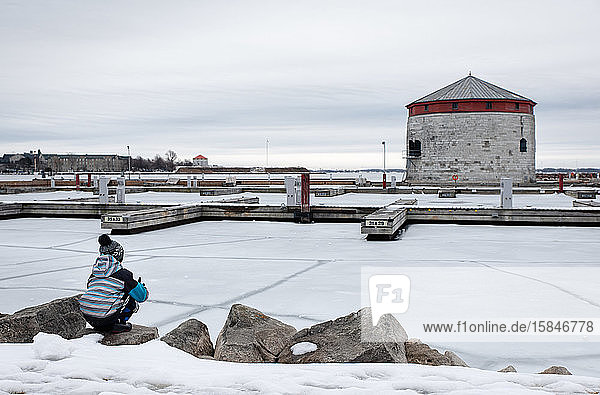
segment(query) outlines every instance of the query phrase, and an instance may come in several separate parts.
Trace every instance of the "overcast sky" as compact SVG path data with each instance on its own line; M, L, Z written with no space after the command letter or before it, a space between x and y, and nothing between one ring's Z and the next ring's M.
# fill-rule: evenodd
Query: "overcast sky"
M600 166L600 1L592 1L332 1L47 1L0 1L0 151L21 152L39 148L44 152L125 153L130 144L133 156L152 156L172 148L183 159L203 153L212 164L265 166L265 139L270 139L269 165L302 165L312 168L357 168L382 167L381 140L388 141L388 167L404 167L407 103L462 78L472 71L473 75L536 101L537 167L564 166Z

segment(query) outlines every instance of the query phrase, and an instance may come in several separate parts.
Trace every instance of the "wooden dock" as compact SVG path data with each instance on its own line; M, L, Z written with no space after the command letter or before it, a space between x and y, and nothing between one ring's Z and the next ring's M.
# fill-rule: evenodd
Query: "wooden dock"
M391 240L396 236L405 224L407 220L407 211L409 206L413 206L417 203L416 199L407 200L403 199L399 199L393 203L378 210L373 213L366 216L361 219L361 234L366 234L369 240L374 240L378 239Z
M300 222L300 207L258 204L257 198L233 198L194 204L149 204L129 203L125 204L69 201L57 202L26 202L0 203L0 219L32 217L85 218L96 218L101 220L101 227L116 233L134 233L199 221L232 220L247 220ZM501 225L584 226L600 226L600 207L592 206L598 202L585 202L587 206L562 208L516 208L512 209L469 207L427 207L415 205L416 200L399 200L385 207L365 206L310 206L310 218L312 222L352 222L361 224L361 233L376 238L392 239L400 230L413 223L445 223Z

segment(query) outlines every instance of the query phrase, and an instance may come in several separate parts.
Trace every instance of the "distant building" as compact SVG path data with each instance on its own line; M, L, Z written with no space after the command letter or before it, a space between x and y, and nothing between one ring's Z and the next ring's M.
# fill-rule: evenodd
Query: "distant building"
M202 155L199 155L193 158L193 165L195 166L208 167L208 158L207 158Z
M483 184L497 184L502 177L512 178L515 184L527 184L535 182L535 128L534 107L536 103L529 99L477 78L470 75L407 105L408 110L407 135L407 181L411 182L435 184L453 183L454 178L460 183Z
M6 169L13 169L33 171L50 170L54 172L73 172L77 171L102 172L120 172L128 169L128 157L117 155L59 154L43 154L39 150L27 153L19 154L4 154L0 159L0 164Z
M58 172L84 171L99 172L120 172L128 170L128 156L95 154L90 155L86 154L45 154L46 159L46 163L53 171ZM41 165L44 166L44 161Z

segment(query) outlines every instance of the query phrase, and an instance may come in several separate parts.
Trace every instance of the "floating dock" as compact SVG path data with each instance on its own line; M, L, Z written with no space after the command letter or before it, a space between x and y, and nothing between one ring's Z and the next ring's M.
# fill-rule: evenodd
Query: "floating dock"
M0 203L0 219L31 217L96 218L101 219L101 227L116 233L137 233L192 222L222 220L251 220L299 222L301 215L299 206L258 205L258 198L235 198L194 204L162 204L116 203L102 204L95 202L28 202ZM600 207L592 207L596 202L581 207L563 208L514 208L510 209L471 207L428 207L415 205L415 200L399 200L385 207L365 206L310 206L310 221L315 222L353 222L361 224L361 233L376 238L386 238L391 239L404 227L412 223L441 223L507 225L582 226L600 226Z

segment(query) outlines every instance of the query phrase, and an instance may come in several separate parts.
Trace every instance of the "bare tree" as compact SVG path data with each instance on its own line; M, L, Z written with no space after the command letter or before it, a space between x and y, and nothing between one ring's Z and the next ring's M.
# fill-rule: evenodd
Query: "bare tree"
M177 154L172 150L168 150L165 154L166 157L166 161L168 166L168 170L172 171L175 167L175 165L174 163L177 158Z

